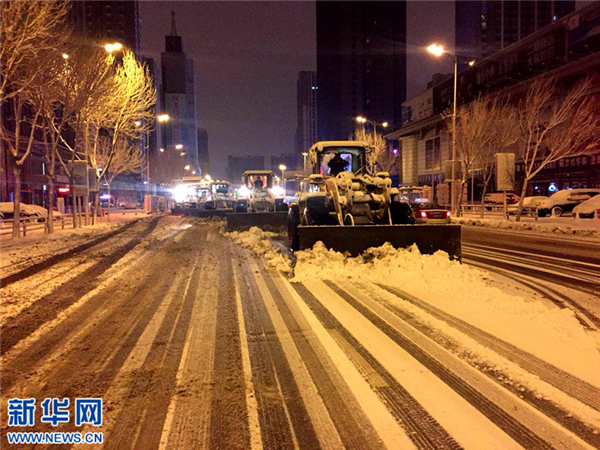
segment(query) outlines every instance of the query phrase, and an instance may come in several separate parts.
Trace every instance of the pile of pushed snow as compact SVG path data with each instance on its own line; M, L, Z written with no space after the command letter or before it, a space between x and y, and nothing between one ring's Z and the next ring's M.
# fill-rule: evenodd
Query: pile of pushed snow
M545 360L595 385L600 385L600 359L594 333L588 332L580 325L573 312L567 309L559 309L542 301L507 293L488 284L486 272L450 260L446 253L439 251L432 255L422 255L416 246L406 249L395 249L389 244L370 249L360 256L352 258L328 249L319 241L312 250L296 252L297 259L293 281L302 282L327 279L341 281L371 282L398 288L438 308Z
M470 226L486 227L524 231L532 231L542 233L550 233L568 235L574 235L596 237L600 237L600 229L594 221L590 220L589 223L577 223L576 226L565 225L561 223L517 222L501 219L479 219L459 217L461 218L452 218L453 223Z
M246 231L238 232L236 231L224 233L243 247L252 251L255 255L266 259L268 267L285 272L290 271L290 259L286 256L282 255L281 251L271 243L271 239L278 236L276 233L268 232L257 227L253 227Z

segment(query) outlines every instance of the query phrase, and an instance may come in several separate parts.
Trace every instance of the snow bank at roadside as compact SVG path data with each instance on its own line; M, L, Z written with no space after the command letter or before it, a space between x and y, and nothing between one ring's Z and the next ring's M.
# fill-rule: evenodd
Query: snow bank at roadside
M235 231L226 233L225 234L243 247L252 251L257 256L267 259L267 267L285 272L290 272L291 263L290 258L282 254L280 250L273 246L270 240L278 235L276 233L268 232L256 227L252 227L247 231L239 232Z
M486 272L450 260L445 252L438 252L433 255L421 255L416 246L406 250L397 250L388 244L378 248L373 248L356 258L350 258L326 248L322 243L317 243L312 250L297 252L294 281L300 282L323 279L378 283L398 288L433 305L438 308L545 360L570 373L600 387L600 356L593 334L584 330L572 312L567 309L559 309L541 301L506 293L486 283Z
M585 223L572 223L568 225L563 223L550 222L551 223L535 222L517 222L501 219L488 219L461 217L459 218L452 218L452 223L470 226L485 227L523 231L531 231L539 233L549 233L567 235L571 235L595 237L600 237L600 222L591 220ZM568 219L565 219L560 221L563 222Z

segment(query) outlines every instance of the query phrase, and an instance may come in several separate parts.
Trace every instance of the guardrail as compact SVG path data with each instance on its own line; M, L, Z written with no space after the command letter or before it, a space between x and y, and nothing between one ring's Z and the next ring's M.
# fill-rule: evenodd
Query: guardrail
M19 226L23 237L36 231L47 232L47 223L48 219L44 217L28 216L30 217L23 217L19 219ZM58 224L63 230L67 226L73 226L73 215L62 215L54 218L55 228ZM0 222L0 235L4 236L12 234L13 224L13 219L2 219Z

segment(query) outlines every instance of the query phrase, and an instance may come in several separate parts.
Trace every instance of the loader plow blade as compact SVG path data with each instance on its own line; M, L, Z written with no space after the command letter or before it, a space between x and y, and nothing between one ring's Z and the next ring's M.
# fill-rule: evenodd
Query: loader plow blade
M322 241L326 247L342 253L347 251L353 256L357 256L369 248L378 247L388 242L395 248L405 248L416 244L422 254L432 254L439 250L446 252L453 259L461 260L461 225L376 225L354 226L335 226L298 226L299 240L299 250L310 249L317 241Z
M231 213L232 209L199 210L195 208L190 208L176 207L171 210L172 215L184 215L193 216L201 218L216 217L226 217L226 215Z
M255 226L266 231L280 231L287 227L287 212L261 212L257 213L230 213L226 215L228 231L243 231Z

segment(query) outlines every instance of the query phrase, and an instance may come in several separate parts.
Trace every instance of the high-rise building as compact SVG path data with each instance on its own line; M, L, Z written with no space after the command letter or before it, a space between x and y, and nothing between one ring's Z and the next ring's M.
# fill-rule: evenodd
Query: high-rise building
M101 41L119 42L140 57L140 19L138 1L91 1L73 1L70 14L71 20L74 25L75 30L93 39Z
M488 56L500 50L575 10L576 2L572 0L490 0L478 1L460 0L455 2L455 36L456 50L459 55L471 59L480 59Z
M394 128L401 126L401 105L406 95L406 3L402 1L354 1L350 2L330 1L317 1L316 5L317 33L318 140L347 139L354 129L356 115L362 115L378 123L387 122Z
M306 152L317 140L317 95L318 89L316 71L300 71L297 82L297 127L295 137L295 151L300 156L302 152Z
M183 51L182 37L177 34L174 13L172 11L171 34L165 37L166 51L161 54L162 82L161 97L163 110L170 118L165 127L165 132L163 142L167 152L177 152L182 155L183 166L189 165L196 171L200 170L198 158L198 137L196 119L194 70L193 61Z
M208 133L206 129L202 128L198 128L198 155L199 163L202 174L210 174L209 154L208 143Z

